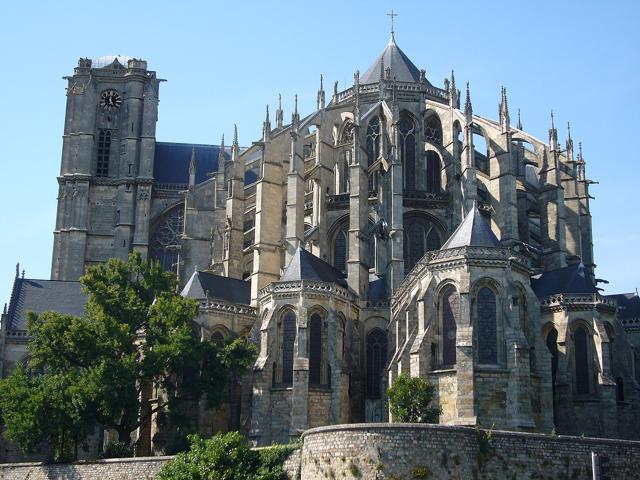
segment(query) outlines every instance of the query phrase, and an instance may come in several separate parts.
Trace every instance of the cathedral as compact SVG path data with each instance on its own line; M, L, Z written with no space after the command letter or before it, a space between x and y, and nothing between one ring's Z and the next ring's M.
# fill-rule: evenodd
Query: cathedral
M246 337L259 351L252 371L229 389L225 403L217 412L200 407L191 413L201 435L239 429L256 445L288 442L309 428L331 424L390 421L385 390L401 374L424 378L435 386L441 425L469 425L508 430L632 439L640 439L640 300L636 294L602 295L595 273L588 176L580 144L576 149L570 134L561 146L552 114L548 139L540 140L524 131L519 117L512 123L506 89L501 90L497 120L474 115L469 82L463 96L453 74L437 85L400 50L393 33L381 53L346 89L326 88L321 76L315 112L300 114L296 105L287 122L281 106L265 115L261 138L241 148L235 131L230 146L171 143L156 140L160 80L144 60L118 56L81 59L67 80L65 121L50 280L29 279L17 268L11 299L3 314L0 345L3 376L27 356L26 312L52 310L81 315L86 301L78 280L88 266L137 251L177 274L182 294L200 302L196 323L203 338ZM153 421L138 432L140 453L157 454L167 451L172 432ZM2 459L12 458L6 447Z

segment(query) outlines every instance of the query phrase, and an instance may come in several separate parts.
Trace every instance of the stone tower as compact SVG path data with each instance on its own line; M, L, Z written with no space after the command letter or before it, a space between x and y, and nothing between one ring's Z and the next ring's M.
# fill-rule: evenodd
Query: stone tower
M107 56L94 61L81 57L72 76L68 77L67 101L60 175L58 179L59 191L52 264L52 280L77 280L83 273L86 266L115 257L124 258L132 251L139 251L146 257L148 247L151 192L152 185L159 82L154 71L148 71L146 61L116 56Z

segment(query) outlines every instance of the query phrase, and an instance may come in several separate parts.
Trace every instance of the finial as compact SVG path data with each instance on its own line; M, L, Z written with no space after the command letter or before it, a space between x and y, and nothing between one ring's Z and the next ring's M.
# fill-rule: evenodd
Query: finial
M224 170L225 158L225 149L224 134L222 134L220 147L218 159L218 171L220 172Z
M278 109L282 109L281 100L281 94L278 94Z
M15 277L18 278L19 276L20 269L20 265L19 261L16 265L16 270Z
M263 124L263 141L267 142L270 138L271 127L269 113L269 106L267 103L266 108L266 113L265 120Z
M190 162L189 167L189 174L191 175L195 173L196 169L195 156L196 156L195 151L195 147L196 146L192 145L192 149Z
M394 17L398 16L392 9L390 13L387 13L387 16L389 16L391 20L391 37L390 41L393 42L395 42L394 31Z
M238 139L237 126L238 125L234 124L234 129L233 142L233 146L238 146Z
M359 70L356 70L354 74L354 84L355 86L359 86Z
M551 128L554 129L555 129L554 120L554 113L552 109L551 112Z
M334 98L337 102L338 92L338 81L336 81L334 82L333 95Z
M323 90L323 74L320 74L320 90Z
M472 115L472 108L470 92L470 86L469 82L467 82L466 87L466 91L465 112L466 117L467 115L467 120L469 121Z
M549 143L552 150L557 150L558 148L557 135L557 131L555 127L555 123L554 114L553 110L551 110L551 127L549 131Z
M583 162L584 161L583 156L582 146L582 142L579 142L578 145L579 149L578 156L579 161Z
M270 122L269 113L269 106L267 103L266 108L266 113L265 122L268 123Z
M283 113L281 101L281 94L279 94L278 97L278 108L276 111L276 128L282 128L283 124Z
M294 96L294 112L297 116L298 112L298 96L296 93Z
M502 129L503 133L510 131L510 119L508 110L508 106L507 93L506 89L503 85L501 88L501 99L499 113Z
M571 131L570 122L567 122L567 130L568 140L571 140Z
M317 98L317 109L320 110L325 108L325 93L323 87L323 76L321 73L320 78L320 87L318 91Z
M21 273L21 278L24 279L25 277L25 270L23 269Z
M521 117L520 108L518 108L518 115L517 128L520 130L522 130L523 126L522 128Z

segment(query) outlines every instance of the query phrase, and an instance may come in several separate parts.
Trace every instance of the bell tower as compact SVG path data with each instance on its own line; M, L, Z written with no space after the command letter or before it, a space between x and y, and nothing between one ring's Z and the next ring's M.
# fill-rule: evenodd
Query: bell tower
M158 100L159 80L154 72L147 70L147 61L117 56L100 57L95 61L81 57L72 76L67 77L67 100L60 174L58 178L59 188L51 277L60 280L77 280L88 265L105 261L112 257L126 258L131 251L140 251L146 258L148 245L150 210Z

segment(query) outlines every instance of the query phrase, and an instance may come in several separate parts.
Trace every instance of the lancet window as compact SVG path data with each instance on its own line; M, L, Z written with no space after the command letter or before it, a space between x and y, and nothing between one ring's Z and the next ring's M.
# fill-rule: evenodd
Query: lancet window
M405 190L412 191L416 190L416 145L415 124L409 116L403 115L400 119L398 126L398 131L400 135L400 143L399 147L400 153L400 157L403 163L405 175Z
M325 360L324 343L325 332L323 319L317 312L311 315L309 323L309 383L313 385L323 385L327 384L325 372L323 370L323 364Z
M459 320L459 296L456 290L453 286L448 286L444 291L441 298L441 337L442 359L442 367L450 367L456 365L456 346L457 324Z
M109 130L100 129L98 137L97 152L96 175L98 177L108 177L109 173L109 163L111 148L112 132Z
M489 287L484 287L479 290L476 298L478 341L478 363L483 364L494 364L498 363L498 343L496 295Z
M425 122L425 140L430 143L434 145L438 146L442 145L442 128L441 123L437 115L431 115Z
M437 193L441 191L441 166L440 159L437 153L433 151L428 151L426 154L426 188L428 192Z
M439 233L433 224L427 220L419 217L410 217L405 219L404 224L409 226L405 231L404 242L404 248L405 270L407 272L412 269L415 265L424 255L427 251L438 250L441 246L441 241Z
M369 123L366 134L366 152L369 167L376 162L380 155L381 149L381 126L379 117L374 117ZM377 172L369 173L369 191L376 191L378 184L378 176Z
M582 325L578 325L574 332L574 352L575 374L575 383L576 393L580 395L585 395L590 393L589 371L589 347L588 330Z
M280 378L276 378L277 383L288 385L292 384L293 380L293 370L294 348L296 337L296 316L292 310L286 310L282 316L278 325L279 327L278 331L280 335L279 341L281 346L280 351L280 357L281 367Z
M387 361L387 336L386 332L379 328L374 328L367 334L366 341L367 369L367 398L376 399L381 397L381 381L383 369Z

